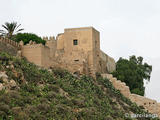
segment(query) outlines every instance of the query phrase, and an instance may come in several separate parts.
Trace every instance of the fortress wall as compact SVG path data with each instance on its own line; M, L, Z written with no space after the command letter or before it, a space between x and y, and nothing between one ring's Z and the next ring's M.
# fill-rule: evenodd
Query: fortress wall
M100 50L99 56L99 60L100 72L103 73L108 73L107 68L107 64L108 60L107 62L107 56L104 52Z
M100 58L104 61L109 62L107 60L107 56L101 49L99 56L100 54Z
M49 67L51 62L50 61L50 49L48 47L41 44L33 44L31 45L30 44L22 46L22 56L26 57L28 61L32 62L37 65L45 67Z
M0 38L0 51L10 53L8 54L15 55L16 56L18 52L18 49L19 51L21 47L20 47L19 43L16 42L12 40L1 37Z
M142 96L135 94L131 94L129 98L132 100L130 101L137 103L137 105L142 106L148 111L151 113L152 113L156 114L160 116L160 112L158 104L155 100L150 99L143 96Z
M0 41L0 52L6 52L12 55L16 56L17 54L17 49L11 45L9 44L3 43L5 42Z
M47 46L42 46L41 50L42 64L43 67L47 67L47 68L51 66L50 52L50 48L46 47ZM53 52L53 51L52 50L52 52Z
M23 42L19 42L21 43L19 44L11 40L5 39L0 39L0 40L4 42L12 45L18 48L22 49L23 50L18 52L23 54L21 56L25 56L29 61L41 66L49 66L51 60L56 60L61 62L61 63L65 61L69 64L77 64L82 63L84 62L88 68L85 68L85 71L91 75L95 75L96 72L107 73L105 72L111 71L114 69L113 64L114 60L112 60L109 56L104 53L101 53L100 48L100 34L97 30L92 27L84 27L82 28L72 28L66 29L65 28L64 33L59 34L56 39L56 41L54 37L43 37L43 39L47 41L45 46L39 45L32 41L30 41L28 45L23 45ZM74 44L74 40L75 40L79 41L77 45ZM101 59L100 54L104 54L104 58ZM47 54L50 53L50 55Z
M82 28L77 28L65 29L64 36L64 52L66 53L63 55L67 57L65 58L72 60L73 63L75 59L76 60L81 60L85 59L88 64L88 66L89 74L91 75L95 74L97 70L96 69L100 66L97 66L97 55L96 51L98 43L99 37L99 32L95 32L97 31L92 27L86 27ZM75 39L76 40L78 41L78 44L76 45L73 44ZM82 57L81 53L82 51L84 55ZM96 40L97 42L96 48L95 46ZM75 54L74 56L74 52L78 55L76 56ZM70 59L71 58L73 59Z
M55 56L55 58L51 60L55 61L54 62L53 64L52 62L52 66L54 66L55 62L59 64L57 65L56 63L56 67L60 67L68 70L73 73L76 72L80 72L82 74L88 74L88 68L87 57L85 53L83 52L85 51L73 51L69 54L65 54L63 50L57 50Z
M111 72L115 69L115 61L107 55L105 53L101 53L100 48L100 33L92 27L85 27L83 28L72 28L66 29L65 28L64 33L59 34L56 39L57 44L57 48L55 54L55 59L59 59L61 61L66 61L71 64L72 64L76 61L81 61L85 60L87 62L88 66L88 70L90 74L90 75L94 75L97 72L107 73L108 71ZM101 59L100 54L103 54L105 58L106 59ZM78 40L77 45L74 45L74 40ZM59 51L63 51L63 54L59 55ZM61 56L61 58L59 57ZM108 62L110 63L107 63ZM113 65L110 65L111 64Z
M158 115L160 116L160 103L158 103L158 111L159 111ZM156 106L156 108L157 108L157 107Z
M116 71L116 65L115 60L111 57L107 55L107 62L108 60L107 65L107 71L110 73L114 71L115 69Z
M73 51L77 52L79 51L83 51L85 55L86 54L87 55L89 51L90 54L89 55L88 64L92 65L94 64L93 59L93 49L92 34L92 27L88 27L86 28L79 28L65 29L64 36L64 51L66 56L69 56L66 54L70 54L71 55ZM73 41L76 40L78 41L78 44L76 45L73 44Z
M83 63L81 62L76 62L78 63L74 62L76 63L72 62L73 63L69 62L71 63L67 62L55 61L52 61L52 63L51 67L56 68L60 68L65 69L71 72L72 73L84 74L88 74L88 69L87 71L88 65L88 64L84 62Z
M97 72L101 71L100 60L99 56L100 52L100 35L99 31L95 30L97 29L92 28L92 42L93 46L92 47L93 51L92 49L93 53L93 65L95 69L95 72Z
M101 50L99 56L100 54L100 59L102 66L101 64L102 71L101 69L102 73L108 73L112 72L116 69L116 65L115 60L106 54L102 51Z
M32 62L37 65L42 66L42 46L44 45L40 44L35 44L33 45L24 45L21 50L22 50L22 56L26 57L28 61Z
M46 45L49 49L50 55L51 58L55 57L55 54L57 46L57 41L55 40L47 40Z
M57 50L64 49L64 34L59 34L56 39L57 43Z
M114 76L113 78L112 74L102 74L101 73L102 77L109 79L112 83L115 88L119 90L120 90L120 91L123 95L131 100L131 101L136 103L137 105L142 106L149 112L153 114L156 114L160 116L160 103L157 103L157 101L147 98L146 97L135 94L131 94L129 87L128 86L127 87L125 83L120 81L121 80L117 80Z
M85 52L90 51L94 50L93 49L92 36L92 28L88 27L90 28L79 28L65 29L64 36L64 47L65 51L70 53L71 51L78 50L84 50ZM73 40L78 40L78 45L73 45Z
M6 44L8 44L14 47L15 49L20 50L20 46L19 43L16 42L12 40L6 38L0 37L0 41Z

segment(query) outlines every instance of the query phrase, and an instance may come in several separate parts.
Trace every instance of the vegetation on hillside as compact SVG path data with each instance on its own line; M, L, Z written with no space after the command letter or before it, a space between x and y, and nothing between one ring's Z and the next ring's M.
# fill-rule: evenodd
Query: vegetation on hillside
M8 76L8 81L13 79L16 83L17 87L7 89L7 87L0 92L0 120L54 120L129 120L133 119L129 117L125 117L126 112L127 114L137 113L142 114L146 112L121 94L120 91L116 90L108 79L104 79L97 73L97 80L85 75L81 76L75 76L65 70L57 69L47 69L41 68L31 63L27 62L25 58L20 59L9 55L5 53L0 53L0 71L6 71L6 75ZM5 82L1 77L0 80L0 84L6 85ZM149 120L152 118L136 118L142 120Z
M114 77L115 77L120 80L126 83L126 85L130 87L131 93L133 93L138 94L144 96L145 89L144 84L144 80L150 81L150 78L152 70L152 66L147 64L148 63L143 63L143 58L141 57L137 57L133 55L133 56L130 57L129 60L121 58L117 61L116 66L116 71L112 73Z
M20 24L19 24L16 22L6 22L3 26L2 24L2 28L5 30L0 30L0 36L3 36L10 39L14 37L13 36L19 32L24 30L25 29L20 29L18 28L22 25Z

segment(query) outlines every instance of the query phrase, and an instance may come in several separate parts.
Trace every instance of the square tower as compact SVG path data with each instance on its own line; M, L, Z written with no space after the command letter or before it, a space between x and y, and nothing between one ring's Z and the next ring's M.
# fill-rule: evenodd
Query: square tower
M81 28L75 28L65 29L64 34L64 50L66 54L70 55L70 56L72 59L71 60L79 61L80 58L80 60L84 59L87 60L88 66L89 64L90 71L95 72L99 71L98 70L98 61L100 50L100 34L97 30L92 27L85 27ZM84 56L82 55L81 57L81 54L84 54Z

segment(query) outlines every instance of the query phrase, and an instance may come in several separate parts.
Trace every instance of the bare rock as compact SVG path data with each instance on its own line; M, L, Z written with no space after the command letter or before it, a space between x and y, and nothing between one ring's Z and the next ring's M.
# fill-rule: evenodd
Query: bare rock
M44 89L44 84L38 84L38 86L40 89Z
M17 86L16 82L14 80L10 80L9 84L10 88L16 88Z
M4 87L2 83L0 83L0 91L4 89Z
M14 69L14 65L12 63L10 66L11 69Z
M8 83L8 78L4 77L2 79L3 84L4 83Z
M21 57L22 55L22 51L20 49L17 53L17 57Z
M23 74L20 79L22 84L27 84L27 82L24 77Z
M14 69L12 69L12 73L13 72L15 77L18 78L20 77L20 73L19 73Z
M64 96L68 99L70 99L69 96L70 95L61 88L59 90L60 95Z
M7 68L9 68L8 64L6 67Z
M8 75L7 77L5 70L4 72L0 72L0 78L8 78Z
M52 69L47 69L49 70L47 71L51 73L52 71Z

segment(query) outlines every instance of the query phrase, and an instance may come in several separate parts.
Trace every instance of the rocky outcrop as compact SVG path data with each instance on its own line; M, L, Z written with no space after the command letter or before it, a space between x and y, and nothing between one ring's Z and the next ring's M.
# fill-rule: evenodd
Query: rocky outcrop
M8 90L13 89L17 89L18 87L17 83L13 80L14 79L9 80L8 76L7 76L5 71L0 71L0 91L4 89Z
M2 83L0 83L0 91L4 89L4 87Z

